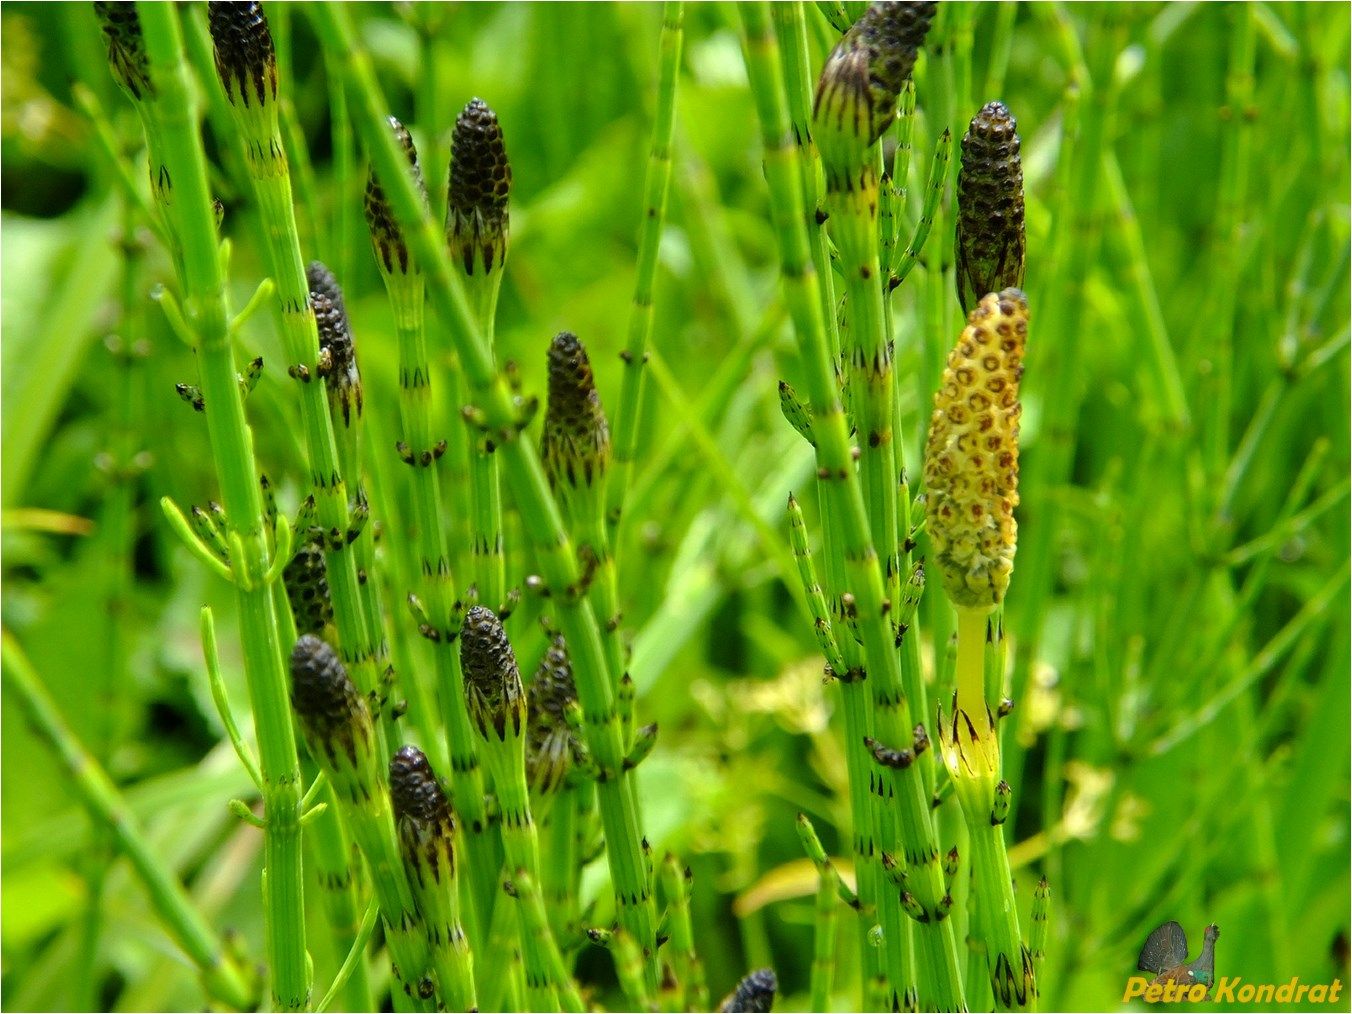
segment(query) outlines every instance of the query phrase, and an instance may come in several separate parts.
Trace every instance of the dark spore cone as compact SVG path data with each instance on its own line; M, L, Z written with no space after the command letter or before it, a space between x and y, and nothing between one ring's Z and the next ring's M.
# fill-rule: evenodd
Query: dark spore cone
M325 296L345 321L347 316L343 291L333 272L323 262L315 260L309 263L306 268L307 285L312 297L317 294Z
M485 738L493 734L500 740L521 735L526 718L526 698L515 655L499 619L492 610L475 605L466 614L460 636L460 653L465 682L466 701L470 715Z
M284 569L283 580L287 596L291 606L298 632L319 635L333 619L333 609L327 575L326 559L320 543L312 541L300 547Z
M291 702L313 746L321 745L333 756L340 745L355 764L354 735L371 722L364 697L351 680L335 649L317 636L306 634L298 639L292 653L290 663L292 682Z
M231 103L262 106L277 97L277 76L274 43L260 2L215 2L208 3L210 32L213 40L217 72Z
M572 486L589 485L603 473L608 463L610 451L610 438L607 420L598 395L589 358L584 347L575 334L564 331L555 336L548 351L548 397L542 451L545 467L552 486L564 481Z
M577 750L566 715L568 707L577 700L576 686L564 638L556 635L538 667L528 691L528 710L529 716L526 767L529 784L537 791L547 793L559 787L575 758Z
M392 758L389 768L389 779L392 804L396 820L408 819L427 824L439 824L450 821L449 803L424 753L414 745L404 745Z
M410 255L395 216L373 168L368 177L364 205L369 230L384 272L406 274L410 273ZM387 121L405 153L411 168L415 185L426 206L427 194L414 142L408 130L397 118L390 116Z
M911 77L919 51L924 42L937 9L936 2L874 2L856 24L860 41L870 50L869 69L873 90L890 99L894 107L905 80Z
M94 3L94 10L100 22L108 52L108 59L115 79L136 101L155 95L150 81L148 61L136 6L133 2L111 2L100 0Z
M961 142L961 164L957 182L956 271L958 294L964 312L969 312L987 293L1023 287L1025 259L1024 197L1019 135L1016 120L1002 101L987 102L972 120Z
M829 175L847 176L864 154L895 120L899 92L912 71L936 10L936 3L874 2L837 43L823 67L814 102L814 129Z
M320 262L314 262L307 269L312 309L315 316L320 347L320 369L327 382L331 406L342 414L343 425L350 425L353 409L359 418L364 404L354 342L346 312L341 289L332 273Z
M720 1008L721 1014L768 1014L772 1009L778 985L775 972L767 967L752 972L739 981L733 992L723 1002Z
M487 272L500 265L505 255L508 227L508 206L512 175L500 124L494 111L480 99L474 98L462 110L454 127L448 192L447 239L452 251L462 262L466 273L472 275L480 263Z

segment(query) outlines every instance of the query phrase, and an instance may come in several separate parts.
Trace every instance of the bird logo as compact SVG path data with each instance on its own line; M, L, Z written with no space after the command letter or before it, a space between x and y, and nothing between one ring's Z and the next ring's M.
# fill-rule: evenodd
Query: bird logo
M1187 962L1188 946L1185 931L1177 921L1169 921L1156 928L1148 937L1138 957L1138 969L1155 974L1152 986L1173 984L1190 985L1199 983L1209 987L1214 983L1214 945L1219 936L1219 927L1214 923L1206 926L1201 954L1192 962Z

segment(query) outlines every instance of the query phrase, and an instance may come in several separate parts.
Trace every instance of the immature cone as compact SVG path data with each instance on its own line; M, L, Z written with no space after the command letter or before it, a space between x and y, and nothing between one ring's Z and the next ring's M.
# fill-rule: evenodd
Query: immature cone
M739 981L733 992L725 999L719 1009L722 1014L768 1014L772 1009L778 985L775 972L767 967L752 972Z
M417 272L417 266L412 262L404 237L373 168L368 177L364 203L368 227L381 269L386 274L410 275ZM426 205L427 200L426 189L413 140L409 132L399 120L390 115L388 122L407 157L417 189Z
M531 790L547 795L559 788L576 757L577 746L566 716L567 708L578 699L571 665L563 638L556 636L541 662L528 691L528 733L526 755L526 773Z
M154 97L154 90L150 80L148 61L135 2L107 2L100 0L94 3L94 10L100 22L108 52L108 59L114 78L134 101Z
M425 755L416 746L404 745L392 758L389 768L390 795L402 854L407 868L421 889L455 875L455 860L453 844L455 825L448 801Z
M941 386L937 393L926 447L924 471L927 494L927 524L933 548L932 558L951 602L960 608L989 610L1002 602L1012 573L1017 531L1014 510L1018 503L1018 442L1021 407L1018 396L1028 321L1027 297L1016 288L986 295L971 313L968 324L948 358Z
M937 8L934 2L874 2L842 38L827 59L820 76L814 102L813 131L830 184L848 187L851 178L867 163L867 151L895 120L900 90L910 75Z
M228 99L234 106L261 107L275 101L277 94L277 73L274 43L260 2L230 2L208 3L210 33L213 41L216 69Z
M340 791L366 793L370 787L365 785L366 765L373 755L375 735L372 717L365 697L352 682L334 649L318 637L307 634L298 639L292 653L290 663L292 682L291 701L311 750L326 759L325 768Z
M1024 192L1017 122L1003 103L996 101L988 102L972 120L961 142L962 153L957 185L956 280L960 303L966 313L985 294L1023 286L1025 263Z
M335 418L340 414L344 425L350 425L353 409L359 418L363 405L362 385L357 363L354 344L340 286L336 279L326 266L316 261L306 267L312 307L316 319L320 348L319 369L326 381L331 411Z
M599 483L608 467L611 451L609 428L596 388L592 369L585 348L575 335L566 331L554 336L548 352L548 395L541 450L543 464L552 488L557 491L564 486L574 489Z
M497 115L481 100L475 97L462 110L454 126L449 181L446 226L446 239L453 258L471 276L501 268L506 255L509 229L508 204L512 175Z
M283 571L283 581L298 633L319 635L332 622L334 616L327 576L327 563L322 547L318 542L309 542L298 549Z
M460 653L465 683L466 704L471 718L485 739L503 741L521 737L527 718L527 701L514 653L497 615L487 608L475 605L466 614L460 636Z

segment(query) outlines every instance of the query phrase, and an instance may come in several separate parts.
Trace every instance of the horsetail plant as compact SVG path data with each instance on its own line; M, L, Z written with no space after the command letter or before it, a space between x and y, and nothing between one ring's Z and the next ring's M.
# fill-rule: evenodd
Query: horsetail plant
M208 433L221 484L225 512L230 520L228 577L235 587L240 613L246 677L258 738L264 802L265 908L273 1006L279 1010L300 1010L310 1003L310 978L307 966L301 867L299 765L286 698L284 657L270 583L280 578L280 567L272 560L249 431L232 352L214 210L176 9L170 6L108 5L100 8L115 73L131 95L145 125L151 160L152 193L175 245L175 265L182 291L183 314L170 297L161 303L191 339L196 350Z
M318 523L326 535L325 549L340 649L363 691L376 690L378 669L383 667L385 647L381 631L370 629L353 554L345 550L361 531L354 527L349 485L354 489L358 477L343 474L332 420L327 405L328 378L320 374L320 342L297 231L290 173L280 128L276 55L268 22L259 3L212 2L207 6L216 69L245 148L245 161L260 216L266 224L268 261L281 315L284 346L291 363L287 371L297 380Z
M464 271L469 296L491 351L495 329L496 309L508 250L511 171L499 119L488 105L475 97L463 108L454 125L447 195L446 241L453 262ZM507 608L499 471L491 439L477 439L468 451L472 488L471 528L473 576L479 600L500 611Z
M351 834L367 860L373 886L385 924L396 978L416 1010L432 1010L436 993L436 980L429 974L428 950L421 923L397 845L389 792L378 753L378 735L366 696L354 685L338 655L328 643L310 634L299 637L291 654L291 701L311 753L329 780Z
M496 792L504 848L510 868L523 871L538 882L540 864L538 838L530 804L526 773L527 699L515 656L498 617L486 607L474 606L467 611L460 637L460 653L465 679L466 704L480 741L484 760L492 777ZM545 930L546 942L530 924L528 912L518 910L526 984L526 1000L533 1011L558 1011L557 983L547 949L553 937Z
M423 922L432 963L436 971L446 1009L452 1011L477 1010L472 955L461 921L455 841L455 824L449 803L425 755L417 747L406 745L395 754L389 765L389 786L400 850L406 874Z
M389 299L399 343L400 419L403 437L395 449L412 471L413 530L405 551L415 555L415 565L409 569L421 577L417 592L410 600L420 621L420 631L432 644L446 740L449 746L453 794L464 825L469 864L478 873L471 879L474 906L466 913L473 939L487 926L492 884L484 871L498 869L499 863L483 804L483 782L470 720L465 708L464 681L454 643L460 628L459 606L454 594L452 567L441 520L446 512L437 463L448 445L445 439L433 441L431 405L433 379L426 342L424 302L425 285L420 260L411 249L386 196L391 177L371 169L365 195L365 213L378 266ZM420 202L426 208L426 194L412 136L397 119L388 116L381 133L397 141L400 152L399 179L415 187Z
M873 3L830 54L820 77L813 114L814 133L824 166L827 227L838 251L845 288L848 326L841 336L848 404L859 444L859 477L869 522L872 546L880 557L889 613L901 607L903 527L898 502L900 466L895 424L897 413L891 332L885 298L890 279L883 275L879 212L881 199L879 138L895 120L900 89L909 77L935 11L932 3ZM942 924L944 893L937 877L935 835L924 804L929 794L922 768L908 760L868 779L879 801L874 811L883 856L904 856L914 905L890 891L879 892L886 960L895 1003L913 991L925 1009L961 996L951 929ZM894 682L887 669L872 671L872 726L882 743L916 745L899 753L912 759L921 753L923 725L912 729L910 718L924 702L915 637L900 657L899 679ZM916 924L916 965L908 959L911 926L901 917L904 910ZM846 729L851 740L874 740L864 721Z
M951 720L939 713L938 726L944 758L969 830L975 896L980 925L985 935L988 972L995 998L1006 1008L1022 1009L1036 1003L1035 970L1031 954L1020 938L1010 870L1001 827L1009 810L1010 786L1000 779L999 741L988 699L987 644L998 636L998 614L1012 573L1017 534L1014 510L1018 503L1019 384L1028 324L1028 303L1021 290L1009 289L983 296L949 357L940 391L936 392L925 459L928 528L933 548L933 562L957 615L956 693Z

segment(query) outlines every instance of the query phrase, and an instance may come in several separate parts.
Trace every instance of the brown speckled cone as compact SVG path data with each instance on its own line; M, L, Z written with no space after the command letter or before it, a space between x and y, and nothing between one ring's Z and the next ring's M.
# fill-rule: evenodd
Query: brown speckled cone
M528 691L528 734L526 764L528 780L532 788L547 793L556 789L566 775L575 755L573 735L566 718L567 707L577 699L575 681L563 637L555 637L541 662Z
M985 294L1024 286L1025 246L1023 178L1016 121L1004 104L995 100L986 104L970 123L961 143L961 165L957 182L956 279L959 299L965 313L970 311Z
M389 774L391 799L396 820L408 817L424 822L437 822L449 818L449 803L425 755L416 746L404 745L390 761Z
M466 273L472 275L478 269L489 270L500 266L505 255L508 227L508 206L512 176L501 128L497 116L487 104L476 97L468 103L458 117L454 128L448 193L447 238L453 254L462 264Z
M426 757L416 746L404 745L393 757L389 766L390 795L401 850L406 867L423 888L455 872L453 840L455 824L448 800Z
M155 94L149 78L149 67L136 6L131 2L111 2L100 0L94 4L94 10L100 22L108 52L108 58L115 80L137 101Z
M286 593L291 605L298 633L319 635L333 619L333 609L327 577L326 560L321 546L315 541L300 547L284 570L283 577Z
M542 442L542 460L551 485L555 489L562 483L575 488L581 485L590 486L604 474L610 458L610 437L607 420L597 392L593 373L585 348L575 334L562 331L552 340L548 353L548 395Z
M309 264L306 271L313 313L316 318L322 365L331 407L335 413L341 413L343 425L350 425L353 413L360 418L363 405L363 395L354 342L346 312L341 288L332 273L320 261Z
M368 747L373 730L371 716L365 697L353 683L334 648L318 637L307 634L298 639L291 655L290 664L292 682L291 701L312 748L323 750L335 762L341 751L351 765L358 764L358 747Z
M212 2L208 5L210 34L213 40L216 68L228 98L233 103L262 106L277 96L277 77L274 43L260 2Z
M343 318L347 318L343 291L333 272L322 261L311 261L306 268L307 285L312 297L316 294L323 294Z
M768 1014L772 1009L778 985L776 973L771 969L763 968L750 973L740 980L732 993L725 999L720 1007L721 1014Z
M1020 395L1019 389L1029 316L1027 298L1016 288L986 295L971 313L968 324L948 358L940 389L936 393L924 461L927 504L926 518L933 549L932 561L939 571L946 593L955 606L977 609L994 607L1003 599L1012 573L1017 534L1014 510L1018 504Z
M521 735L525 723L527 706L523 686L514 652L497 615L485 607L475 605L466 614L460 636L460 654L465 684L465 694L468 711L485 739L495 733L498 740Z
M368 177L364 205L368 228L382 267L386 274L409 274L411 267L410 255L398 224L373 168ZM425 204L427 199L426 189L414 142L408 130L397 118L390 116L387 121L405 153L412 170L415 185Z

